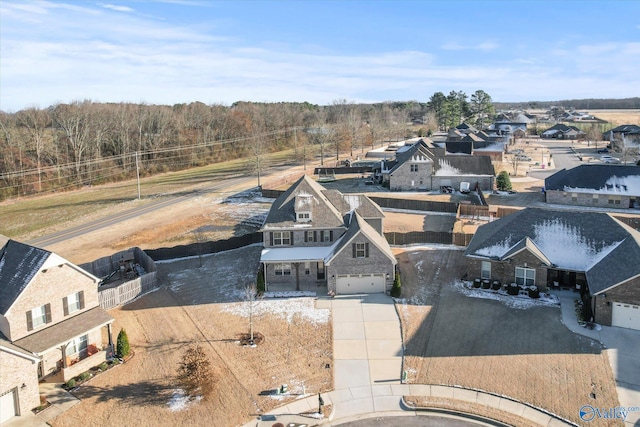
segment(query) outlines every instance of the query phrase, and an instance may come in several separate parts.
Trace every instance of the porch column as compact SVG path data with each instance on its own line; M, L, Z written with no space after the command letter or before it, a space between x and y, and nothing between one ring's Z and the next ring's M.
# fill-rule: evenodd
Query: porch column
M62 360L63 369L68 367L66 353L66 344L65 344L60 347L61 350Z
M300 263L298 262L293 263L294 267L295 265L296 277L296 291L300 291L300 286L299 273L299 269Z
M267 264L265 261L263 264L263 273L265 284L265 292L268 291L267 271Z

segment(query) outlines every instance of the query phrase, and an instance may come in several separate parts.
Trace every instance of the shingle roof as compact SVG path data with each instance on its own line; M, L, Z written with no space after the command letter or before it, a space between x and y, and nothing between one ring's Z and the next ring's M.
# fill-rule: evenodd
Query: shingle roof
M495 174L494 169L489 156L477 156L454 155L450 156L445 156L438 158L434 167L436 173L442 166L442 162L448 163L449 166L458 170L461 174L468 175L481 175L492 176Z
M341 250L350 243L355 236L361 233L366 236L369 241L375 245L390 258L395 265L396 261L388 242L384 236L380 234L358 214L354 213L353 215L350 215L348 222L349 225L347 230L343 236L336 242L330 256L324 261L328 264L334 259Z
M373 218L384 218L384 214L378 205L373 202L365 194L344 194L337 190L324 190L323 193L327 198L336 208L340 212L344 215L355 209L356 212L364 218L368 219Z
M466 256L478 257L488 259L506 259L514 253L514 246L521 245L529 238L541 254L558 268L562 269L585 272L591 293L594 294L624 282L640 274L640 233L605 213L527 208L479 227L465 251Z
M599 190L603 192L620 193L621 189L614 186L621 183L625 177L637 177L639 186L640 184L640 167L634 166L613 165L601 164L599 165L580 165L574 168L568 170L564 169L559 171L545 179L545 190L552 190L565 191L565 189L584 189ZM640 187L634 192L634 188L627 188L628 193L640 195Z
M622 125L612 129L609 131L612 132L617 133L622 132L626 134L640 134L640 126L632 124L628 125Z
M0 250L0 314L4 316L19 296L24 290L47 259L51 254L51 252L12 240L9 240Z
M65 320L31 334L14 342L13 344L34 353L40 353L63 344L94 329L101 327L114 321L114 320L105 310L100 307L95 307Z

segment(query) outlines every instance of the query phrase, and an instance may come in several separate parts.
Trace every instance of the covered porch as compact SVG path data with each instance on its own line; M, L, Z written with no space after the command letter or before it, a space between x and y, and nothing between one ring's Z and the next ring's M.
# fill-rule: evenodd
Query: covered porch
M271 292L304 291L314 292L318 294L325 294L327 290L326 268L325 259L331 254L332 246L315 247L275 248L267 248L263 249L260 260L265 280L265 291Z

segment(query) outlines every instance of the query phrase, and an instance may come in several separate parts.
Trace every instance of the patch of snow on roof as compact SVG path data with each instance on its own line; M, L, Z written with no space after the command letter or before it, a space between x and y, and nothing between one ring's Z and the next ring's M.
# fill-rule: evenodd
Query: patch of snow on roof
M504 143L494 143L492 144L482 148L477 148L473 150L475 151L503 151L504 149Z
M349 204L351 211L355 210L360 207L361 199L359 195L349 194L343 194L343 199Z
M274 300L263 300L256 302L253 308L253 317L258 316L267 315L285 319L291 324L296 317L313 324L320 324L327 323L330 318L330 309L319 309L315 308L315 298L303 297L297 298ZM239 316L248 318L250 314L249 302L236 302L222 305L222 311L226 312Z
M566 224L557 218L552 220L546 220L539 224L534 225L534 235L533 240L536 245L545 255L551 262L561 268L582 271L586 271L607 255L621 243L620 241L608 245L603 241L598 242L589 240L582 235L581 231L577 227Z
M440 168L436 171L435 175L438 176L446 176L461 175L461 171L453 166L452 167L450 163L443 159L438 160Z
M510 243L511 239L511 235L502 241L490 246L482 248L476 251L475 254L484 256L489 257L496 257L501 258L506 252L510 250L513 245Z
M599 189L584 188L564 186L564 191L569 192L574 192L598 194L617 194L640 195L640 170L638 175L632 175L620 177L616 176L612 176L606 181L605 186Z

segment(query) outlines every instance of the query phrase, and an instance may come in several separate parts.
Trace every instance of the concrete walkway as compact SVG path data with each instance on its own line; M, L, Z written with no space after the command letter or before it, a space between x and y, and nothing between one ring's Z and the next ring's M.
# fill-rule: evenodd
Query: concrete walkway
M62 388L62 384L55 382L43 382L39 384L39 394L46 396L47 400L52 405L37 414L30 411L27 413L9 420L3 427L49 427L48 422L80 402L77 398Z
M354 296L341 296L333 298L319 298L316 303L316 308L328 308L332 309L334 362L334 391L321 394L324 403L333 405L332 415L329 420L316 419L298 414L317 411L319 402L317 394L301 398L268 413L259 420L250 421L245 426L271 427L276 421L285 425L317 425L330 426L375 416L381 417L396 416L415 416L424 415L424 410L406 406L402 400L403 396L421 396L445 398L491 406L519 416L548 427L570 425L550 415L510 399L475 391L452 387L432 385L410 385L401 383L403 353L400 322L392 298L381 294Z
M578 325L574 301L579 298L578 294L568 290L560 290L552 292L560 299L561 304L562 320L566 327L574 332L591 338L600 342L607 348L606 352L616 381L619 402L622 407L633 407L640 408L640 331L616 327L601 326L601 330L591 330ZM640 426L640 411L629 413L625 421L625 426Z

